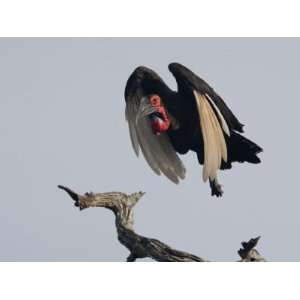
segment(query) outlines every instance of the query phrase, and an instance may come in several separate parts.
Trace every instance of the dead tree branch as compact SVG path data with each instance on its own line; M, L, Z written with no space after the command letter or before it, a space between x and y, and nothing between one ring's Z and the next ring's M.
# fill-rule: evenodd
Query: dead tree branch
M86 193L83 195L78 194L70 189L60 185L57 187L68 193L68 194L75 202L75 206L80 208L80 210L91 207L103 207L111 210L115 214L118 239L130 252L130 254L126 260L132 262L139 258L144 258L149 257L156 261L171 262L204 262L208 260L202 258L186 252L176 250L163 243L156 239L149 238L136 234L133 229L134 220L133 217L133 207L145 193L143 192L139 192L128 195L120 192L100 193ZM260 237L242 243L242 247L238 252L241 258L241 261L264 261L264 259L255 248Z

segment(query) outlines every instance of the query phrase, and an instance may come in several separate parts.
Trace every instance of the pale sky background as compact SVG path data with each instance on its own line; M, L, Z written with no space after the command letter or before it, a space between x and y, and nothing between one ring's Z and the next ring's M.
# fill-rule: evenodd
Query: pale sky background
M1 134L0 161L1 197L0 222L0 261L124 261L129 253L117 240L113 213L102 208L94 208L79 212L65 193L57 189L58 184L65 185L81 193L88 191L100 192L119 191L129 193L141 190L147 192L135 209L135 229L138 234L159 239L173 247L216 261L232 261L238 259L237 251L241 241L261 235L258 250L270 261L300 261L299 212L298 172L300 147L298 131L300 68L300 39L199 38L195 39L138 38L100 39L1 39L0 41L0 130ZM186 180L177 186L164 177L155 175L142 157L136 158L131 147L124 111L125 105L123 94L127 78L137 65L145 65L157 71L171 88L176 88L175 81L166 66L171 62L181 62L211 84L245 125L245 135L263 147L261 165L235 164L232 170L221 172L220 179L225 191L223 198L210 197L209 185L202 182L202 168L193 152L181 157L188 170Z

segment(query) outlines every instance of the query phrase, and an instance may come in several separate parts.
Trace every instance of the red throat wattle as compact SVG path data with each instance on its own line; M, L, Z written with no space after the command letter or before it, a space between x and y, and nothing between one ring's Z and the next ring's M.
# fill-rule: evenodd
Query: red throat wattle
M159 134L168 130L170 126L170 120L164 107L161 101L161 98L157 95L150 95L149 98L150 101L152 106L156 108L156 112L152 113L150 116L151 124L154 134L159 135Z

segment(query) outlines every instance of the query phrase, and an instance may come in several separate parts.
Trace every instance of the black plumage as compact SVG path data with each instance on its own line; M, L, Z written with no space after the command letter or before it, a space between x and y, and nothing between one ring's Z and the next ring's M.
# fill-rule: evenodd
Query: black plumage
M136 68L129 78L125 89L126 113L133 145L137 154L140 147L148 163L157 174L163 173L177 184L180 178L184 178L184 167L179 159L177 159L167 143L179 154L184 154L191 150L197 153L199 163L204 166L203 174L204 180L209 179L213 195L222 196L222 190L217 180L216 169L230 169L233 162L241 162L257 163L261 161L256 155L263 150L258 145L241 135L244 127L218 94L206 82L184 66L177 63L171 63L168 68L174 76L178 86L178 92L172 91L153 70L143 66ZM157 119L158 129L161 124L168 128L150 132L151 124L153 119ZM152 102L154 95L158 96L161 100L161 105L153 107ZM170 127L165 120L170 119ZM163 118L164 108L167 116ZM157 145L151 146L157 142Z

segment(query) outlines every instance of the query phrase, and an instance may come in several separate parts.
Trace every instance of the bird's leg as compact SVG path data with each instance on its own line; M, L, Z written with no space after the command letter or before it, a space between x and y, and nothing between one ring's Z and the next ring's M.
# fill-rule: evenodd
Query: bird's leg
M215 179L210 179L209 177L209 181L211 189L211 194L212 196L216 195L217 197L221 197L223 194L223 192L221 184L220 185L217 179L217 177L213 178Z

